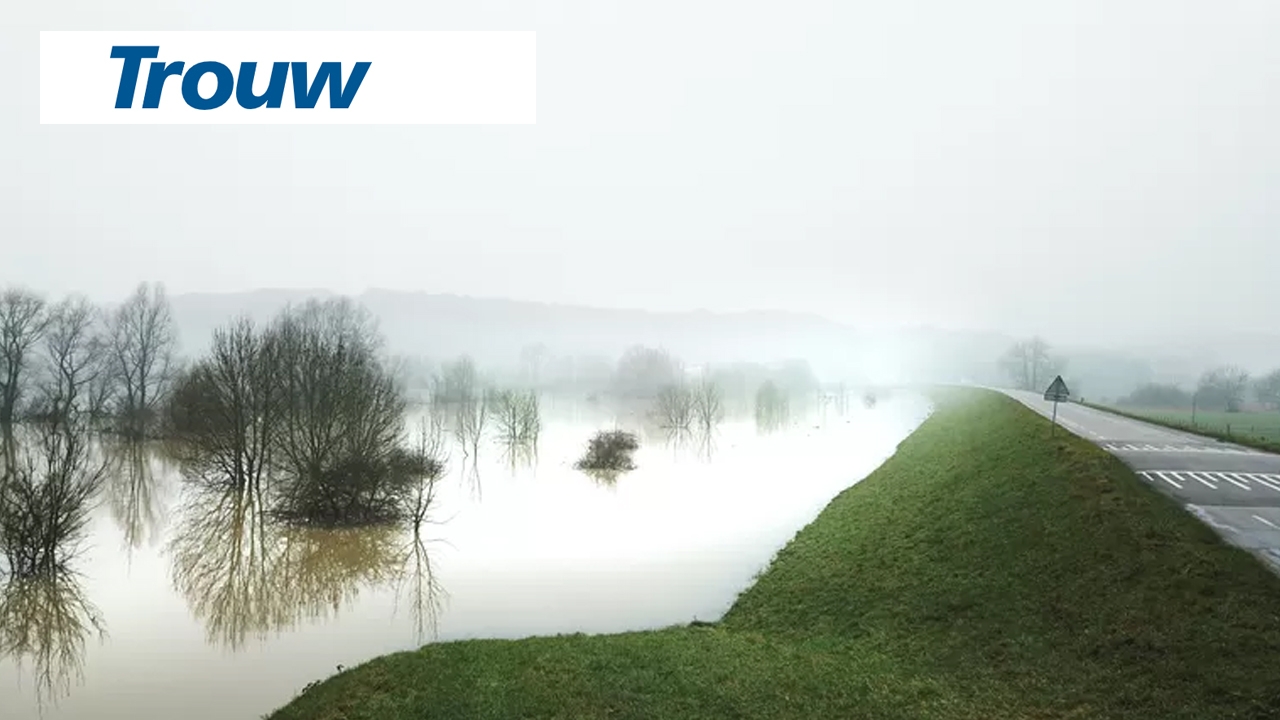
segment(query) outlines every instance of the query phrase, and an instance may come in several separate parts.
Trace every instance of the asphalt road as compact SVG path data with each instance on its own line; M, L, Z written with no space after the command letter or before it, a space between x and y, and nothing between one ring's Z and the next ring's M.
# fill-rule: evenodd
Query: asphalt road
M1254 552L1280 573L1280 456L1138 421L1072 403L1058 403L1057 422L1064 428L1099 445L1119 458L1156 489L1176 499L1192 513L1215 529L1229 542ZM1052 415L1052 404L1035 393L1003 390L1047 418Z

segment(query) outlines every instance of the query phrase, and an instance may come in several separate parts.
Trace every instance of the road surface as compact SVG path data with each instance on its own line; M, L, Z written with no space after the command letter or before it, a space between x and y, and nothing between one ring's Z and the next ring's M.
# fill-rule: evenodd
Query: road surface
M1160 491L1175 498L1191 512L1219 532L1228 542L1252 551L1280 573L1280 456L1126 418L1072 403L1058 403L1057 416L1060 426L1097 444L1133 468L1138 475ZM1049 418L1053 405L1037 393L1001 390Z

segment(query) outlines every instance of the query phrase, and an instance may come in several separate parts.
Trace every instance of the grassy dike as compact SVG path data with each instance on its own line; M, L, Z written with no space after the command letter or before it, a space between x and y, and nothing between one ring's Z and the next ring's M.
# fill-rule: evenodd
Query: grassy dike
M842 493L787 545L717 625L620 634L441 643L373 660L321 682L270 716L270 720L385 720L453 718L657 718L722 720L726 718L1028 719L1079 718L1280 718L1280 582L1249 555L1221 543L1213 532L1133 476L1119 461L1066 432L1049 439L1047 421L1009 398L982 390L941 390L938 409L873 475Z

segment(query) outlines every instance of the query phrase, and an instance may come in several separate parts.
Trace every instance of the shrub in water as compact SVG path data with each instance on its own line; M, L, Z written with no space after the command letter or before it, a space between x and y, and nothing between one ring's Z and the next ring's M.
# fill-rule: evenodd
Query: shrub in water
M636 434L621 430L600 431L589 440L587 452L575 465L576 469L602 471L628 471L635 468L631 455L640 447Z

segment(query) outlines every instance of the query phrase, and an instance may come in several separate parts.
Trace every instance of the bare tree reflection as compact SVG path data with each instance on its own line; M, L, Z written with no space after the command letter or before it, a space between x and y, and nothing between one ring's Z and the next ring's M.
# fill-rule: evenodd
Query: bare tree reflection
M250 640L260 641L308 621L329 620L353 603L364 589L389 585L399 577L403 528L394 525L348 528L293 527L274 518L263 490L254 485L192 483L187 486L179 525L170 546L175 587L186 599L194 616L205 624L208 642L239 650Z
M447 595L434 572L427 544L434 541L424 539L419 528L415 528L410 534L410 538L402 550L398 576L396 584L397 602L407 597L417 642L422 643L435 638L438 630L438 619Z
M108 505L113 518L123 533L126 552L130 554L147 542L153 541L161 529L164 517L164 503L147 446L138 441L125 439L107 444L105 449L111 461L111 468L106 485Z
M478 498L482 495L479 470L479 453L490 409L489 393L467 393L457 405L455 419L455 434L463 453L462 467L464 480L468 481L474 495Z
M289 620L278 595L282 589L273 584L269 569L278 564L281 545L278 533L269 526L259 487L192 483L186 486L180 514L182 520L170 544L173 561L173 577L176 588L187 600L194 615L205 623L208 640L239 649L248 637L264 638L270 630L286 625Z
M601 487L611 489L616 489L619 478L625 472L620 470L602 469L585 469L581 471Z
M105 627L98 610L89 602L76 575L60 565L49 572L31 576L10 576L0 589L0 657L11 656L20 668L31 667L38 704L55 703L83 680L85 646L91 635L105 636Z
M0 597L0 655L11 655L19 665L31 664L40 706L70 692L72 683L82 678L84 645L92 632L104 633L99 615L82 592L70 564L79 553L96 496L106 471L106 463L97 463L90 453L89 437L80 415L52 415L48 420L26 427L7 442L5 473L0 489L0 555L4 559Z

